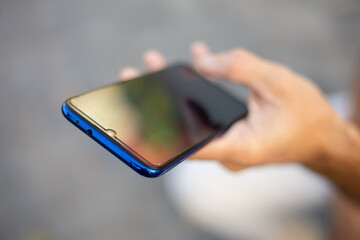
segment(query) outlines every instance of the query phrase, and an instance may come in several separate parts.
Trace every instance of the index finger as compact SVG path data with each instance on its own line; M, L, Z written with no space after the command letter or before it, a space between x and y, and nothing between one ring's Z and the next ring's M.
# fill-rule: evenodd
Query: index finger
M235 83L246 85L260 96L268 99L272 99L279 93L283 93L288 81L291 81L294 76L289 69L281 65L263 59L245 50L240 49L220 54L210 54L200 59L195 59L201 71L214 77L224 78Z

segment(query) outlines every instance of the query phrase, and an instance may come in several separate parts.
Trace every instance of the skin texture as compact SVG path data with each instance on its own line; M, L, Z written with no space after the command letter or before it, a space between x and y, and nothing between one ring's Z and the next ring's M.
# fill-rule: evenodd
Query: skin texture
M334 218L333 227L333 233L331 239L336 240L358 240L360 237L360 205L355 203L350 199L342 194L339 193L335 198L333 202L333 220ZM353 121L360 129L360 58L357 65L357 72L354 84L353 91L354 108L353 111Z
M217 54L212 53L204 43L195 43L191 49L195 67L205 75L211 78L221 78L239 84L247 86L251 91L248 101L249 114L247 118L236 123L221 137L213 141L193 156L192 159L216 160L231 171L238 171L249 167L268 164L291 162L297 162L322 175L332 181L343 192L355 202L360 203L360 189L357 185L360 181L360 134L356 127L337 116L321 92L311 81L282 65L261 58L243 49L238 49ZM166 64L163 56L152 49L144 54L144 63L149 71L155 71L164 68ZM122 70L119 75L122 80L130 79L139 75L139 70L129 67Z

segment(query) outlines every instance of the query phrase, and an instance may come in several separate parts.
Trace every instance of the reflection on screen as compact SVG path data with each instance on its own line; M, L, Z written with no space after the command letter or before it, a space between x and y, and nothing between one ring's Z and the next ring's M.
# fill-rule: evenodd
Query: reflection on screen
M84 94L71 99L69 104L117 141L151 165L159 167L165 164L172 158L207 139L226 127L236 119L244 116L246 112L244 105L230 97L196 73L188 68L177 66L155 73L143 76L127 82L119 83Z

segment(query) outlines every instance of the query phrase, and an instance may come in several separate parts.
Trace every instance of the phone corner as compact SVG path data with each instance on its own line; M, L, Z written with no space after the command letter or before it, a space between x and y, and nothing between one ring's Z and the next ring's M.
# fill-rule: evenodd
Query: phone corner
M136 170L135 168L133 169L141 175L147 178L155 178L159 177L165 173L167 171L165 170L156 170L145 167L143 167L139 169L137 168Z
M67 105L67 101L65 101L61 106L61 111L64 116L64 117L68 119L69 118L71 113L70 112L70 111Z

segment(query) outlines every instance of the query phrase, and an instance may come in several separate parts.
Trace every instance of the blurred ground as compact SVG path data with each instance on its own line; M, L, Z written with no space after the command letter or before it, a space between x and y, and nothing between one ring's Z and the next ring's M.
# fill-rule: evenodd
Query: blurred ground
M204 39L216 50L223 50L239 46L248 48L261 55L284 63L314 80L326 91L340 90L347 87L352 74L351 67L360 50L360 2L355 0L315 0L310 2L297 0L264 0L244 1L230 0L134 1L28 0L1 0L0 5L0 239L210 239L212 238L190 227L175 214L166 199L162 187L162 179L146 179L139 176L67 122L61 115L60 107L65 98L111 82L116 79L118 69L126 65L142 67L139 60L143 51L148 48L156 48L165 53L169 60L189 59L187 47L193 40Z

